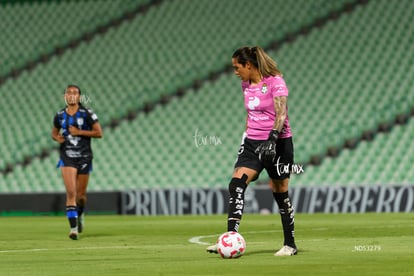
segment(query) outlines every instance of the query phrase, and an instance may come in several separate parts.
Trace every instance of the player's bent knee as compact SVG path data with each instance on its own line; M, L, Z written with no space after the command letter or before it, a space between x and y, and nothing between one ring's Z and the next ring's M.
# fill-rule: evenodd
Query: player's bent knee
M229 184L228 189L231 195L234 193L240 192L240 188L244 191L247 186L246 180L247 182L248 177L246 174L242 174L244 175L240 178L232 178Z

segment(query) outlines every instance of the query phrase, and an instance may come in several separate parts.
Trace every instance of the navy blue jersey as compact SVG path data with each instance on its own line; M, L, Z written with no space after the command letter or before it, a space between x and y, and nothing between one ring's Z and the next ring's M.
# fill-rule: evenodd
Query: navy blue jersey
M94 123L98 122L98 118L96 114L90 109L80 106L77 112L72 116L67 113L65 108L57 112L54 118L54 127L60 130L61 135L65 137L65 142L60 145L60 154L61 158L81 158L92 159L93 156L91 146L91 137L79 136L72 136L69 132L69 127L74 126L82 130L91 130Z

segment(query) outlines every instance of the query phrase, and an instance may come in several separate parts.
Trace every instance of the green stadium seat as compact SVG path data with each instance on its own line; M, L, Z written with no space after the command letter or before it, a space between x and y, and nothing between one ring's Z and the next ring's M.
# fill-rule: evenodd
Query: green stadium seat
M25 156L38 154L44 147L56 147L55 143L49 138L53 115L63 104L61 96L63 88L69 81L78 83L92 100L90 105L98 114L102 124L107 125L111 120L125 116L130 109L137 110L147 102L157 100L163 95L175 92L178 87L189 85L196 79L206 79L211 72L229 65L232 51L242 45L267 45L352 1L327 1L323 0L291 2L270 0L263 3L267 10L253 2L245 0L236 6L229 1L198 1L185 0L164 2L145 13L73 49L30 72L25 72L15 79L10 79L0 87L3 96L0 108L20 115L0 118L2 125L22 125L25 121L34 128L8 128L2 137L7 153L2 154L0 165L21 162ZM342 145L347 138L360 137L364 131L375 129L380 122L393 121L396 115L409 112L414 105L412 57L404 55L412 48L413 42L409 27L413 7L408 0L392 1L379 0L360 7L280 47L277 52L269 52L280 64L290 91L289 111L294 133L296 163L307 163L313 155L324 155L329 147ZM91 190L107 190L142 187L195 186L209 187L228 184L244 124L245 114L239 80L232 75L223 74L217 80L206 83L199 89L156 109L147 115L140 114L136 119L111 130L105 130L105 138L94 142L96 171L91 179ZM412 145L410 137L402 134L413 130L411 124L393 128L389 134L377 134L370 147L361 142L355 150L343 150L337 159L324 158L320 167L308 166L304 174L292 177L293 185L336 185L406 183L413 174L394 172L409 171L406 166L414 161L410 156L391 161L406 165L383 167L376 165L375 160L387 160L400 137L404 137L401 147L408 148ZM7 61L7 66L16 66L47 50L50 45L66 42L147 1L103 1L102 7L93 2L68 2L63 5L38 4L32 12L47 8L51 19L38 19L27 39L35 39L33 49L27 52L27 43L20 43ZM57 157L57 152L43 162L35 162L24 168L19 168L0 180L8 181L5 191L63 190L63 185L58 170L53 170ZM88 24L68 28L69 20L65 19L49 29L46 21L58 18L64 7L79 12L80 19L92 16ZM193 137L196 128L208 135L218 135L223 143L217 146L195 147ZM22 16L28 10L15 6L6 8L7 14L0 10L0 17L9 23L11 16ZM248 25L243 25L244 33L234 27L243 9L250 9ZM34 184L32 180L50 171L54 172L44 184ZM254 20L259 16L273 16L276 10L279 16L268 22ZM222 13L212 22L210 16L218 7ZM266 173L260 176L259 182L267 182ZM9 181L17 184L17 189L9 187ZM0 40L6 41L6 34L0 34ZM245 33L252 33L251 37L246 39ZM175 175L174 182L166 178ZM216 29L214 36L208 29ZM21 91L30 91L30 97ZM41 108L32 110L37 103ZM5 51L0 46L0 56ZM48 30L50 35L42 36Z

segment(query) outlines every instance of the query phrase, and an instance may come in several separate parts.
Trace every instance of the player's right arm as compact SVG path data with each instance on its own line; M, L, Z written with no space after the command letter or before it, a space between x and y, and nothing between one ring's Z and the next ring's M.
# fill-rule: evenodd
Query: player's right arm
M65 137L61 135L60 131L61 127L60 123L59 122L58 115L56 115L53 120L53 124L52 131L51 135L53 140L56 141L61 144L65 142Z
M65 142L65 138L60 134L60 129L59 129L55 127L52 128L52 133L51 135L53 140L54 140L61 144Z

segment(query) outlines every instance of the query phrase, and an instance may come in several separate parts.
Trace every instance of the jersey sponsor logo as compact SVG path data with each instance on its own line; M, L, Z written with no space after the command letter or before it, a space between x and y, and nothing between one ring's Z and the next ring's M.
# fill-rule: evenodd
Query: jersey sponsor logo
M80 152L72 150L66 150L65 152L68 157L75 158L81 157L81 156Z
M265 121L270 119L271 118L267 115L261 114L263 115L253 115L249 114L249 119L251 119L253 121Z
M248 102L248 106L250 110L254 110L256 107L260 105L260 100L259 98L255 96L251 96L250 98L249 96Z
M81 139L80 137L75 136L75 137L71 135L68 135L68 139L71 144L75 146L77 146L79 142Z

